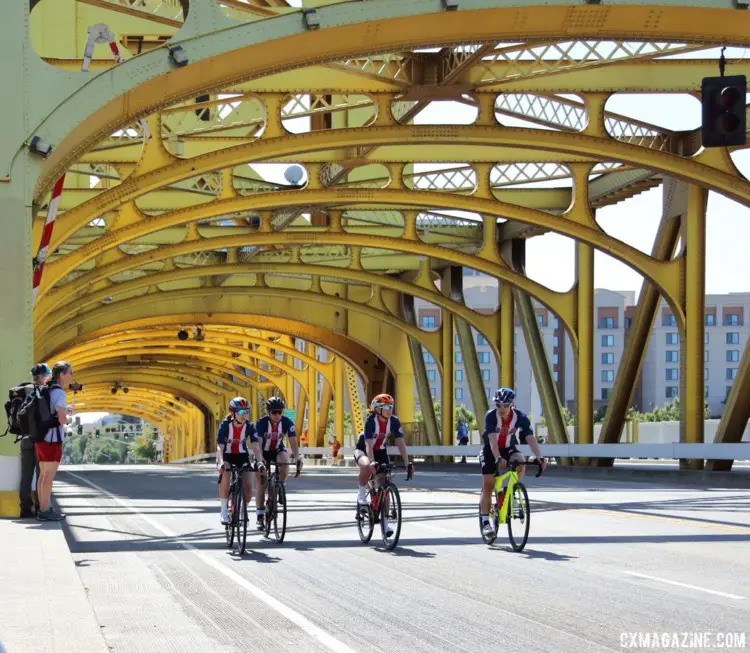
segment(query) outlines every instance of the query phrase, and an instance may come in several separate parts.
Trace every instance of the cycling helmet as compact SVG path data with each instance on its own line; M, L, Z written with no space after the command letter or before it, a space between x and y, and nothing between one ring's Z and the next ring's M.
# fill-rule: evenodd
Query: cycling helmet
M47 375L51 375L52 371L46 363L37 363L31 370L31 376Z
M245 412L249 411L250 406L248 400L243 397L234 397L229 403L229 411L232 413L236 413L241 411Z
M513 390L509 388L500 388L495 392L494 397L494 402L497 407L503 404L512 404L515 398L515 394Z
M383 408L390 407L392 410L395 402L392 396L388 394L382 393L373 398L370 407L373 411L377 408Z
M284 399L278 396L270 397L266 402L266 408L268 412L275 410L285 410L285 403Z

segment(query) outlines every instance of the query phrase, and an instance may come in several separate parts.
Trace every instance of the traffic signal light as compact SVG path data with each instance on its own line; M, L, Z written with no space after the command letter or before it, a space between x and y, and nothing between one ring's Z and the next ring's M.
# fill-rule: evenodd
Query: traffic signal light
M81 424L79 423L77 427L77 433L78 435L82 435L83 433L83 428Z
M745 75L710 77L702 79L702 142L704 147L720 147L746 145L747 136L746 105L747 81Z
M100 429L96 429L95 432L95 438L97 438L97 440L100 436Z

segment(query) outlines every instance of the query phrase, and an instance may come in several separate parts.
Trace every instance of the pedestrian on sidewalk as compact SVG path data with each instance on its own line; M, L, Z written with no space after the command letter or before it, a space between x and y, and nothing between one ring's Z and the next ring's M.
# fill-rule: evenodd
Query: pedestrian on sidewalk
M32 518L39 510L38 494L36 490L35 476L38 483L40 472L34 444L29 434L21 435L19 441L21 461L21 477L19 489L20 519ZM30 391L46 386L51 379L52 371L46 363L39 363L32 368L31 373L34 387Z
M73 370L71 365L64 361L59 361L52 367L52 377L49 387L50 414L57 416L58 424L49 429L43 441L35 443L35 448L40 468L40 477L37 484L37 489L39 504L37 515L38 521L58 521L66 516L51 507L51 495L53 482L62 457L62 450L65 437L65 426L68 422L67 396L65 390L73 381Z
M457 427L456 435L459 446L467 446L469 439L468 428L466 424L463 419L459 419ZM465 464L467 461L466 456L462 456L461 460L460 462Z

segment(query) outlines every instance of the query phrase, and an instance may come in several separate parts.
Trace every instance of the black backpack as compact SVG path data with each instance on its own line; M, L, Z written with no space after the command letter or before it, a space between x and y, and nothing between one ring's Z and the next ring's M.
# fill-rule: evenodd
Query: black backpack
M33 442L42 442L50 429L59 425L57 414L52 414L50 393L51 387L46 387L33 386L32 392L24 401L17 413L20 427L26 431Z
M28 420L24 417L23 424L19 417L19 413L20 409L26 400L32 393L34 389L34 384L28 382L17 385L9 390L9 399L5 404L6 417L8 426L3 436L10 432L16 436L16 441L29 434L29 430Z

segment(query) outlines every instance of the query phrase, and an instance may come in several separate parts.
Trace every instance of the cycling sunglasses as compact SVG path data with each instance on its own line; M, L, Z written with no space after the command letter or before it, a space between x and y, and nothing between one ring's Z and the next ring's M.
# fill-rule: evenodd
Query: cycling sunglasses
M380 402L375 404L375 408L386 409L388 409L393 410L394 404L388 403L380 403Z
M272 415L278 415L283 413L283 411L281 410L272 410L268 412Z
M239 409L235 411L235 414L240 415L246 415L249 413L249 409Z
M513 403L511 402L506 402L502 403L497 403L496 405L501 408L509 408L513 406Z

